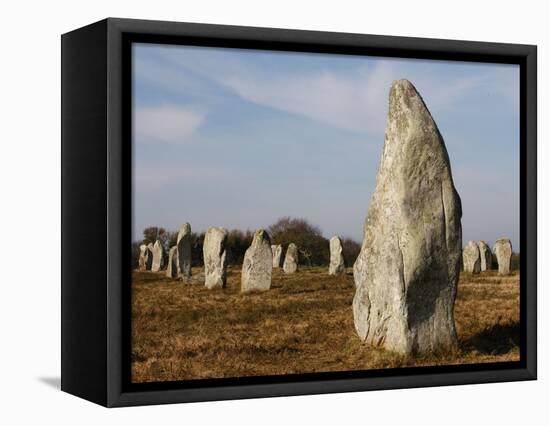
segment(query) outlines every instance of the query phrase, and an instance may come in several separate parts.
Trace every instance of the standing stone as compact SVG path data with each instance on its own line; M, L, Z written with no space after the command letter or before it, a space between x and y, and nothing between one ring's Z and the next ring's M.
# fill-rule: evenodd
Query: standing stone
M365 342L403 354L430 353L439 350L451 350L456 347L457 341L453 312L461 261L462 236L461 223L461 202L453 183L449 160L444 141L423 100L411 83L407 80L393 81L390 91L388 119L383 150L374 193L372 197L364 227L364 238L361 251L354 265L354 276L356 291L353 302L354 323L359 337Z
M492 269L492 253L490 248L485 241L479 241L478 244L480 255L480 259L481 261L480 266L480 270L483 271L487 271Z
M163 263L164 249L160 241L156 240L152 250L153 255L152 258L152 265L151 269L153 272L157 272L164 266Z
M203 253L205 272L205 286L210 289L215 288L224 288L226 285L227 266L226 261L227 255L226 251L227 235L227 230L220 227L210 227L207 231L204 240L203 249Z
M470 273L474 274L478 274L481 270L481 266L480 251L478 245L473 241L469 241L463 251L463 261L464 271Z
M342 244L340 238L337 236L333 236L330 240L329 246L330 248L330 254L329 275L337 275L345 273L345 266L344 261Z
M178 277L178 250L177 246L174 246L170 248L169 253L168 263L166 272L166 276L170 278L174 278L174 279Z
M147 247L145 244L141 244L139 248L140 250L140 252L138 262L138 270L141 271L145 271L146 269L146 264L145 259Z
M152 270L153 260L153 249L154 247L152 243L149 243L146 247L144 258L145 268L146 271L150 271Z
M274 268L278 268L281 266L282 246L282 245L278 244L280 245L271 245L272 253L272 267Z
M184 223L180 228L178 234L177 240L178 256L178 268L183 280L188 280L191 276L191 227L189 223Z
M255 290L261 291L270 290L273 264L273 258L269 235L264 229L258 229L255 233L250 247L246 250L243 262L241 276L241 291L244 292Z
M512 244L510 240L506 238L501 238L495 242L493 249L497 259L498 265L498 274L509 274L511 269Z
M297 269L298 263L298 248L294 243L290 243L287 248L286 254L284 259L283 268L284 273L295 273Z

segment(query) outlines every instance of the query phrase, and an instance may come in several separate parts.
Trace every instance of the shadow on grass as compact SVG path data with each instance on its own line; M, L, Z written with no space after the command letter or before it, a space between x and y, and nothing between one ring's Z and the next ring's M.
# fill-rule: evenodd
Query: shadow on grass
M461 342L462 348L469 351L471 350L475 350L482 354L497 355L506 354L515 347L520 347L520 326L519 322L515 321L504 324L497 324Z

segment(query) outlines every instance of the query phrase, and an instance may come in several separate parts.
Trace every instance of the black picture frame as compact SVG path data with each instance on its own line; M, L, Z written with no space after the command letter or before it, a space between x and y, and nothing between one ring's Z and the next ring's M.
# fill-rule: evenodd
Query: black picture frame
M110 18L62 35L62 311L61 384L62 390L107 407L372 390L527 380L537 378L536 350L537 233L537 48L531 45L508 44L308 31ZM520 314L520 362L408 368L356 372L304 374L300 375L135 384L129 383L130 343L130 310L131 172L130 109L131 81L129 73L131 63L130 48L131 42L143 42L290 51L520 64L520 247L521 257Z

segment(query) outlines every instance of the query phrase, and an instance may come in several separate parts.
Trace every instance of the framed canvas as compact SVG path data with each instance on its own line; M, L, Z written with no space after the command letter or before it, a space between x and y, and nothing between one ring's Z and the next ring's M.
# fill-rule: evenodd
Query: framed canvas
M120 406L526 380L536 379L536 285L537 281L536 160L536 46L136 20L110 18L62 35L62 390L108 407Z

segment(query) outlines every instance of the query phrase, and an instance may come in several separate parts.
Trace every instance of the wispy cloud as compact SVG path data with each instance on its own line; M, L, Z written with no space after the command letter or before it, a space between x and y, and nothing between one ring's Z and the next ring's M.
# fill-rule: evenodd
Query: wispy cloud
M436 82L430 81L424 77L415 78L418 89L422 88L422 96L429 99L429 108L436 109L444 109L457 106L462 98L467 97L469 93L482 85L486 76L469 76L461 78L455 78L448 82Z
M406 72L397 64L391 61L379 60L374 65L360 68L353 73L339 73L323 71L307 75L285 76L271 76L250 74L243 76L238 75L226 77L224 83L244 99L257 104L271 107L283 111L303 116L324 124L328 124L341 129L372 134L380 134L384 129L386 119L389 89L393 80L403 78L410 79L424 97L431 110L440 111L455 107L460 104L461 99L483 84L485 77L479 76L456 78L446 81L442 79L431 80L410 71Z
M379 101L382 105L387 95L386 91L380 88L387 86L378 83L378 79L391 80L393 74L391 68L382 64L378 64L373 71L364 68L354 75L339 75L334 72L325 70L307 75L283 76L271 78L265 75L230 76L225 79L225 84L231 88L240 96L248 101L305 117L324 124L328 124L338 128L358 132L369 132L375 127L379 127L383 124L385 112L383 108L370 108Z
M150 141L155 142L161 142L175 144L188 142L204 121L204 114L189 108L170 105L162 105L155 107L139 107L135 109L133 121L134 125L134 134L137 140L142 143Z
M389 88L392 79L401 77L395 63L391 61L379 60L361 64L356 67L345 70L334 70L326 68L294 70L291 66L286 70L273 71L267 64L277 61L277 53L263 64L256 64L244 56L234 55L215 49L208 51L190 48L184 51L164 48L157 49L155 59L166 66L162 67L143 59L138 63L137 72L140 77L166 90L168 83L171 90L183 94L196 94L198 87L206 96L212 96L212 87L217 87L219 97L226 93L231 93L248 102L310 119L325 125L354 132L371 133L375 129L383 132L386 110L387 100ZM197 87L190 87L190 82L194 82Z
M200 89L202 99L213 96L212 87L217 87L220 97L223 92L231 92L248 102L307 118L323 124L350 131L378 135L383 133L386 119L389 88L393 80L403 78L411 80L419 90L431 111L438 112L458 107L464 99L482 87L490 87L497 70L486 70L482 73L467 72L452 75L434 70L433 65L438 62L373 58L364 60L344 69L327 66L305 69L293 69L290 59L288 69L273 69L267 65L277 63L277 53L264 57L264 61L253 62L244 52L233 54L217 49L204 50L189 47L183 51L170 48L157 48L157 58L165 67L143 61L139 63L138 71L151 82L156 81L159 87L170 85L171 90L186 94L195 93ZM439 68L447 70L444 63L439 63ZM502 84L493 84L501 88Z

